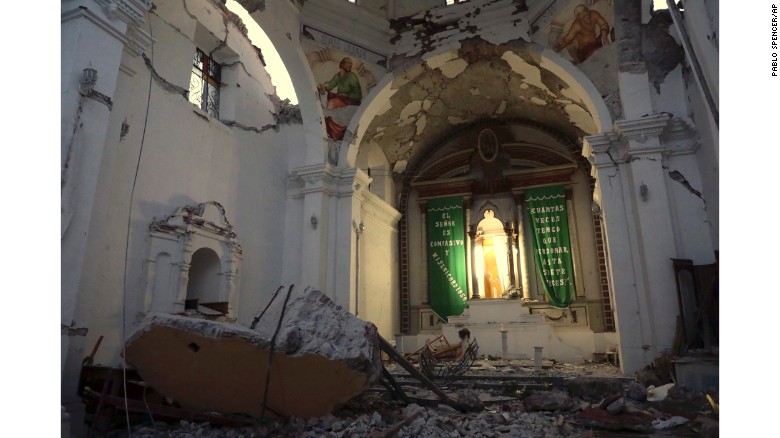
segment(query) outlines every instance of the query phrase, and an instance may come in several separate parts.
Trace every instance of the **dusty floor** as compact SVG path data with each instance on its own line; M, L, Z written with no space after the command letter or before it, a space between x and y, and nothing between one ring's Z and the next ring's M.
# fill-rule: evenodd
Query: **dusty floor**
M663 401L644 401L648 390L633 379L621 375L618 368L606 363L563 364L545 361L542 370L534 370L533 361L476 360L470 371L461 378L441 388L454 400L468 400L480 411L464 413L438 402L437 398L395 364L386 364L388 369L412 401L410 405L396 399L379 384L342 406L333 413L319 418L255 422L250 426L238 428L224 428L201 423L152 419L150 415L131 417L131 427L133 437L401 437L639 437L718 437L717 415L703 393L673 386ZM123 437L128 435L126 422L117 416L106 436ZM667 425L685 423L662 430L657 430L665 421ZM718 393L709 392L710 397L717 403Z

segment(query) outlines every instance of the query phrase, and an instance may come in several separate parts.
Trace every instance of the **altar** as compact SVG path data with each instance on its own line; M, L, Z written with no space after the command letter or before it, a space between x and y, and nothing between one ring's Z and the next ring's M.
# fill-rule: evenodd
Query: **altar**
M509 359L533 359L535 347L542 347L542 356L546 359L553 359L560 362L575 363L593 359L593 354L604 349L610 341L605 333L595 333L586 325L558 324L543 313L531 314L531 308L520 299L483 299L469 301L469 306L461 316L450 316L447 323L442 325L442 332L450 342L458 340L458 331L464 328L469 329L472 339L476 338L480 346L480 355L498 357ZM503 341L506 337L506 353L504 353ZM570 312L565 315L570 318Z

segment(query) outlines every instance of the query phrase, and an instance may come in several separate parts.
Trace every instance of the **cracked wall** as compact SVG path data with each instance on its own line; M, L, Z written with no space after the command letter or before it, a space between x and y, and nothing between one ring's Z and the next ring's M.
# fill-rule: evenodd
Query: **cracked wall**
M78 307L76 321L91 321L84 345L93 345L98 335L107 334L95 361L112 364L118 356L124 300L121 294L104 294L105 289L122 291L124 283L122 273L127 265L127 315L130 322L136 315L136 295L144 289L143 273L149 265L145 241L148 224L179 206L211 200L219 201L234 220L236 231L245 247L241 285L255 291L272 289L278 285L283 267L280 254L284 253L284 222L278 219L285 214L288 163L293 152L288 146L288 138L297 138L302 128L298 108L279 100L255 48L220 6L209 0L164 1L145 17L145 23L155 42L142 54L134 57L125 50L109 122L108 134L88 242L86 269L81 293L85 300ZM224 70L221 119L209 116L187 100L193 55L197 45L227 65ZM239 318L250 316L257 308L261 293L241 293L249 300L238 305ZM126 262L125 252L128 217L130 221L130 238Z

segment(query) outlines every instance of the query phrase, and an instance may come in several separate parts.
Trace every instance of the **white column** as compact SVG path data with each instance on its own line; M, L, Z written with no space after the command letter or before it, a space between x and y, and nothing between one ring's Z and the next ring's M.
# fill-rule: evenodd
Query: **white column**
M528 272L530 268L527 263L526 256L526 247L524 219L522 199L522 195L517 195L515 199L517 206L518 220L517 225L519 263L521 271L522 286L523 300L528 301L532 300L530 292L530 284Z
M477 232L477 225L471 225L468 232L472 250L471 253L471 257L472 275L470 279L472 286L472 292L471 299L481 299L480 292L481 288L479 283L480 279L476 267L477 253L481 254L481 249L479 252L476 244Z
M290 178L303 184L294 196L303 196L303 216L300 220L301 232L301 265L300 282L295 282L302 287L310 286L318 288L326 294L337 304L345 308L354 310L355 288L355 275L354 250L356 242L355 229L361 221L361 205L368 183L368 178L364 172L354 168L337 168L326 163L317 165L305 166L294 169ZM312 226L311 219L313 214L318 222L316 228Z
M667 181L672 182L664 168L664 157L665 149L659 137L669 122L669 115L658 115L635 120L617 121L616 126L627 145L626 157L631 186L629 192L632 196L633 205L636 210L635 225L642 251L642 276L639 280L645 283L645 301L653 327L653 348L655 357L672 346L676 330L676 320L679 310L674 272L670 262L670 258L678 258L670 206L673 204L668 196Z
M602 209L606 243L610 260L609 275L613 290L616 324L620 339L621 366L624 373L630 374L648 364L673 342L678 311L674 275L670 260L677 255L666 185L667 176L663 166L662 146L659 137L668 123L669 115L657 115L639 119L616 122L616 133L585 137L583 153L593 162L592 174L596 177Z
M468 296L472 298L474 288L472 278L473 278L472 253L472 240L470 236L469 231L471 220L471 199L467 197L464 198L465 208L465 228L464 233L466 244L467 280Z
M601 202L606 244L610 261L608 274L613 291L615 320L617 331L619 335L620 359L621 367L626 374L640 369L653 360L653 355L641 347L652 344L650 320L643 303L644 286L637 283L637 273L641 267L638 260L640 256L632 225L634 214L630 206L630 194L628 206L624 196L627 184L625 165L612 147L610 137L606 135L585 137L583 152L593 162L592 174L597 180Z

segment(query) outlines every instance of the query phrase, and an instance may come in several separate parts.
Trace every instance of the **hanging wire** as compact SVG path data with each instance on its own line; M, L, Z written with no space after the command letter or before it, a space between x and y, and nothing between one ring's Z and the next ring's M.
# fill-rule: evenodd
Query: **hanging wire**
M250 325L250 329L255 329L256 326L265 313L274 301L276 298L278 294L283 288L283 286L280 286L276 291L269 302L263 310L258 316L254 318L252 324Z
M273 356L275 349L276 338L281 327L285 312L294 284L291 284L281 310L279 319L275 330L271 340L271 345L270 349L266 375L265 384L262 407L260 418L264 418L266 408L272 363Z
M122 338L123 342L122 351L122 370L123 392L126 422L128 437L132 437L129 413L127 389L127 376L126 345L124 341L126 338L127 306L126 298L127 294L127 270L132 207L145 139L149 117L153 80L153 76L150 72L147 100L146 112L144 120L144 124L134 176L130 195L126 233L126 237L124 259L123 284L122 330ZM150 45L150 59L154 62L154 41L152 29L152 19L149 15L149 34L152 42Z

